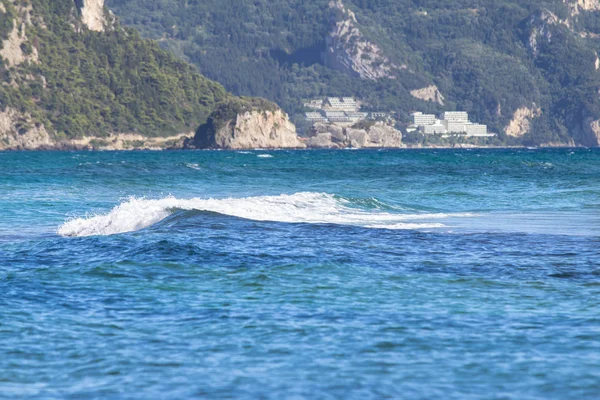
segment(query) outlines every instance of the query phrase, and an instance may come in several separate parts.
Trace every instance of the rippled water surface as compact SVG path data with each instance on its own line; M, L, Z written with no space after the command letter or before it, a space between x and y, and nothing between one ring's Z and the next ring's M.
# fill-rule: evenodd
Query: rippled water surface
M600 150L485 150L238 152L121 152L0 153L0 398L168 398L481 399L596 399L600 393Z

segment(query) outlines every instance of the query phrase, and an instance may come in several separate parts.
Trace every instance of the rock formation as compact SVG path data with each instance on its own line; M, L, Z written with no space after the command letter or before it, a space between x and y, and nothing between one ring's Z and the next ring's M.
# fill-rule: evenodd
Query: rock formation
M19 113L17 110L7 107L5 111L0 111L0 150L14 149L17 150L33 150L52 147L53 143L48 132L43 125L33 123L30 116L25 114Z
M586 135L586 145L591 147L595 147L600 146L600 120L595 120L590 118L585 121L584 126L584 132Z
M600 10L600 0L563 0L564 3L568 5L572 16L578 15L582 11L596 11Z
M381 122L377 122L372 124L367 124L363 123L351 128L344 128L332 124L318 123L314 125L307 143L308 147L317 148L329 148L333 149L344 148L398 148L403 147L402 142L402 136L401 132Z
M534 104L532 107L522 107L516 110L511 121L505 129L505 133L509 136L516 137L520 137L526 134L530 131L531 127L531 123L533 119L539 117L542 113L541 109Z
M13 21L13 28L8 37L2 41L2 45L0 49L0 57L4 59L8 66L15 66L27 61L34 63L38 63L38 52L36 48L30 46L27 52L24 51L24 44L28 42L26 31L26 27L31 26L32 22L31 12L32 8L31 4L24 4L18 3L14 5L19 19ZM3 18L7 11L1 2L2 7L0 10L0 14Z
M194 145L198 148L227 149L232 150L245 149L303 148L307 146L298 138L295 127L289 120L287 114L274 104L261 99L235 99L219 106L209 119L207 123L199 128L194 139Z
M412 96L416 98L424 101L433 102L437 103L443 106L445 98L444 97L439 90L437 86L431 84L431 86L420 89L413 90L410 92Z
M341 0L332 0L328 6L336 11L336 18L333 22L331 31L326 39L325 64L330 67L364 79L376 80L382 78L394 78L393 69L397 69L383 53L377 45L367 40L358 27L356 16L352 11L346 8Z
M80 9L82 22L91 30L94 31L101 32L105 30L106 21L105 14L104 4L104 0L75 0Z

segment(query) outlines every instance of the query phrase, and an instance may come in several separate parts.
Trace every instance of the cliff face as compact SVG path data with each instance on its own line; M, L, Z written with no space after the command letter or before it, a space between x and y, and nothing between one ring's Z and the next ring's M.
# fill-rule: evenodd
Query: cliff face
M28 41L26 29L32 26L32 8L31 4L14 3L12 6L18 18L12 21L12 29L8 37L2 41L2 45L0 49L0 55L9 66L14 66L19 65L27 61L31 63L38 63L38 52L35 47L31 47L29 52L24 52L23 47ZM0 14L3 18L7 13L7 8L1 3Z
M344 128L336 125L319 123L315 124L311 132L307 145L313 148L397 148L404 147L402 143L402 136L401 132L381 122L377 122L372 125L368 126L349 128Z
M538 117L542 114L541 109L540 109L534 105L533 107L523 107L516 110L514 114L512 119L505 129L505 133L509 136L516 137L521 137L525 135L531 131L531 125L533 120Z
M432 85L424 88L412 90L410 93L413 97L424 101L437 103L443 107L445 98L439 90L437 86Z
M17 150L32 150L44 148L50 148L54 145L49 134L43 125L34 123L29 115L21 113L14 109L7 107L4 111L0 111L0 150L14 149Z
M80 9L81 17L82 21L90 30L94 31L101 32L105 30L106 19L105 18L104 0L75 0Z
M600 146L600 120L595 120L589 117L584 123L585 145L592 147L596 147Z
M266 108L245 103L241 105L236 103L233 107L229 104L223 105L221 109L217 109L206 124L200 127L194 139L196 148L226 149L230 150L249 149L301 148L307 147L298 137L295 126L289 120L287 114L274 105Z
M578 15L583 11L596 11L600 10L600 0L563 0L564 3L568 5L572 16Z
M341 0L332 0L328 6L335 11L336 18L332 24L332 29L326 40L327 46L325 56L325 63L330 67L364 79L375 80L382 78L394 78L393 69L398 67L393 65L378 46L366 39L358 27L357 19L354 13L345 7Z

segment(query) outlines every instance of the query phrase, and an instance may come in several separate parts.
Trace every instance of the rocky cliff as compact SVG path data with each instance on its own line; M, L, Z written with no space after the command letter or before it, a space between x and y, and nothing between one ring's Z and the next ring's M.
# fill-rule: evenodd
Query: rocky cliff
M596 11L600 10L600 0L563 0L564 3L568 5L571 11L571 15L574 16L579 14L583 11Z
M287 114L274 104L260 99L237 99L219 105L206 124L199 128L194 139L195 147L203 149L226 149L230 150L245 149L305 148L305 144L298 138L295 127L289 120Z
M600 146L600 120L594 120L593 118L589 118L584 122L583 127L585 136L585 145L592 147L596 147Z
M364 79L375 80L382 78L395 78L393 70L399 68L391 63L376 44L369 41L359 29L357 20L355 15L351 10L347 9L341 0L332 0L328 6L334 10L334 19L332 23L332 28L326 39L325 63L330 67Z
M231 97L223 87L199 74L195 68L160 48L156 42L141 39L135 30L121 27L113 16L104 7L104 0L0 0L0 150L12 149L19 150L79 148L96 148L109 149L182 147L182 133L189 133L205 122L216 104Z
M433 85L424 88L412 90L410 93L413 97L424 101L438 103L439 105L444 106L444 102L445 98L440 91L437 86Z
M516 110L511 120L505 129L506 135L514 137L521 137L529 133L531 130L532 121L536 118L541 116L542 112L540 108L535 106L535 104L531 107L523 107Z
M81 15L82 22L91 30L101 32L105 30L106 19L105 16L104 0L75 0L79 8Z
M381 122L374 123L361 123L352 127L345 128L332 124L318 123L314 125L307 143L308 147L317 148L329 148L333 149L342 148L397 148L404 147L402 143L402 136L401 132Z
M31 150L52 148L54 144L50 135L42 124L34 122L29 114L20 112L15 109L7 107L4 111L0 111L0 150L14 149L15 150Z

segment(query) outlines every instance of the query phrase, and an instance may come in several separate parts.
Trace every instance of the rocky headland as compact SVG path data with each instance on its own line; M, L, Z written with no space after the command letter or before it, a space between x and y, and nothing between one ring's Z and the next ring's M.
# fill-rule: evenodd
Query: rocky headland
M199 149L226 149L230 150L249 149L305 148L306 146L297 135L295 126L290 121L286 113L273 103L262 99L254 98L242 98L230 100L219 105L209 118L207 123L199 127L193 141L188 144Z

